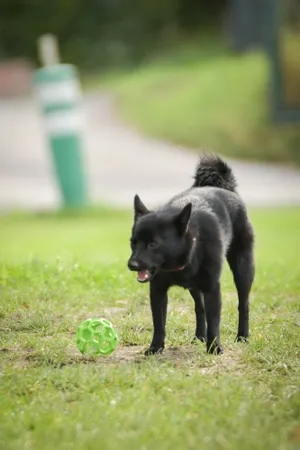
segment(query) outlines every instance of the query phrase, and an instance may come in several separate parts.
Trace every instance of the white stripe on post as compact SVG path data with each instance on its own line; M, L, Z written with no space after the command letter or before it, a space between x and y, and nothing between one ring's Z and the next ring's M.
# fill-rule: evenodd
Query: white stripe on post
M83 126L83 115L79 111L73 110L64 110L60 111L56 111L55 113L48 114L45 118L46 129L49 135L53 136L61 136L66 135L72 133L76 133L80 132Z
M38 96L40 101L44 106L48 106L59 103L70 102L75 103L79 101L81 97L79 83L75 80L69 80L63 81L50 83L39 86L38 91Z

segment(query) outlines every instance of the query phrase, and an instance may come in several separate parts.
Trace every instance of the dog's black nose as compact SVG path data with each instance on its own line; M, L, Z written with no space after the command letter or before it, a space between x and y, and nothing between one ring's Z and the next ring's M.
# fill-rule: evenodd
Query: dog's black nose
M128 263L128 268L133 271L138 271L139 269L139 264L138 262L134 260L130 260Z

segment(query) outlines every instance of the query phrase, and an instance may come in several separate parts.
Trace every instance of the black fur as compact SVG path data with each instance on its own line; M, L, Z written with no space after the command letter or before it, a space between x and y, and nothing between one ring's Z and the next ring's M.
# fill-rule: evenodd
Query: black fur
M212 353L222 353L220 338L221 293L220 280L223 262L226 257L232 271L238 295L239 305L239 320L236 341L246 341L249 333L249 296L254 276L253 244L254 240L252 227L249 221L244 203L236 191L236 182L231 170L218 156L206 156L201 159L196 171L194 186L174 197L168 204L155 211L149 211L137 195L134 200L134 221L131 240L132 254L128 262L129 269L138 272L138 279L142 282L150 281L150 299L154 329L153 340L145 354L151 354L162 352L165 344L165 329L169 288L174 285L189 289L195 303L196 325L195 338L207 343L207 352Z
M220 158L216 155L206 155L201 158L197 167L196 172L194 177L195 181L192 187L201 187L210 186L222 188L228 190L235 192L237 186L235 178L230 167Z

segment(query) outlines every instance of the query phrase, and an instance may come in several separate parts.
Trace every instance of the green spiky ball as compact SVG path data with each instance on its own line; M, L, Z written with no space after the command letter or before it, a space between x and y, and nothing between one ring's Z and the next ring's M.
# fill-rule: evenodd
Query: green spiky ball
M76 343L77 347L81 353L85 353L93 355L110 355L115 349L117 345L118 341L117 334L112 325L108 320L101 318L91 318L84 321L78 328L76 332Z

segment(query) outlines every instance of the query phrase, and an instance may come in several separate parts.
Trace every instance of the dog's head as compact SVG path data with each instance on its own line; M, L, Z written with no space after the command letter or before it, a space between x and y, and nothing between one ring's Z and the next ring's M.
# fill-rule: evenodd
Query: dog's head
M188 226L190 218L192 205L189 203L181 208L170 208L155 212L149 211L136 194L134 201L134 222L132 230L131 243L132 254L128 262L129 269L138 273L138 281L142 283L148 282L154 278L158 271L172 271L183 270L189 249L187 244L188 240L187 235Z

